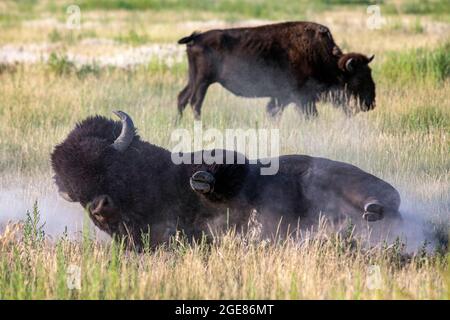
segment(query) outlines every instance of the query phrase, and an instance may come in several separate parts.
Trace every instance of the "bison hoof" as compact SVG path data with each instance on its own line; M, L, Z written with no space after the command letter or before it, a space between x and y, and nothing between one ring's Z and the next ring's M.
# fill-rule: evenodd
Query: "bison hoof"
M383 219L383 208L382 204L376 201L375 201L367 203L364 207L364 211L363 218L368 221L371 222Z
M198 171L194 173L190 179L190 184L192 189L197 192L204 194L212 192L214 188L215 179L213 175L210 173L206 171Z

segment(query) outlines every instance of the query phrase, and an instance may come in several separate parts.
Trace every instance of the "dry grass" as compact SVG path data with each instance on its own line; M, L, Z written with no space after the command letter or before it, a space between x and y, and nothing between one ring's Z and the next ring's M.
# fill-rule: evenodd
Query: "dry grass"
M129 70L106 68L81 75L73 71L59 75L57 67L42 63L0 67L0 220L22 218L36 199L39 204L40 216L46 223L45 229L52 237L37 241L24 241L23 225L10 226L8 231L0 230L0 299L31 298L268 298L295 299L301 298L364 299L449 299L448 253L423 253L419 242L414 255L406 255L399 244L369 250L357 242L323 233L309 241L265 242L249 242L246 237L228 233L211 245L188 244L181 240L144 254L123 251L117 244L86 236L80 240L59 239L66 226L83 225L82 208L57 200L51 179L49 155L54 145L61 141L78 121L91 114L111 115L111 110L122 109L132 115L141 136L152 143L171 149L170 132L175 129L176 95L186 82L185 61L170 68L156 62ZM432 77L414 78L401 66L392 63L392 51L403 54L405 49L421 47L433 50L448 40L449 24L426 16L418 17L424 29L415 26L416 16L390 16L389 24L379 31L369 31L363 27L364 10L359 11L346 8L330 12L310 12L308 18L329 24L338 43L346 49L377 53L373 66L377 89L377 109L349 119L329 105L319 104L320 118L307 122L290 107L279 122L268 121L264 111L265 99L240 99L214 84L206 97L202 117L204 128L280 128L282 154L299 153L326 157L352 163L390 182L400 190L403 198L402 211L407 218L420 216L420 221L437 221L446 234L450 212L450 124L449 77L439 80ZM74 37L53 22L63 23L60 15L45 11L46 5L18 22L3 22L0 43L36 43L53 41L59 51L94 55L107 49L117 53L126 46L160 42L171 42L200 26L223 26L226 18L219 13L203 12L192 15L188 12L89 11L85 13L87 27ZM80 291L68 289L66 283L67 269L72 263L82 268L82 287ZM380 266L382 282L380 289L371 290L366 282L371 265ZM83 47L82 38L110 38L122 43L105 46ZM188 110L179 126L192 130L193 114ZM399 81L389 78L388 73L404 75ZM129 30L135 30L139 36L128 40ZM197 22L179 22L185 17ZM412 238L424 239L413 231ZM400 56L408 60L414 53Z
M106 244L91 241L87 236L79 243L63 238L55 244L44 240L34 240L33 235L17 236L21 229L14 225L0 240L1 264L0 299L44 299L48 298L107 299L280 299L449 299L449 288L447 262L443 256L427 256L423 254L408 256L402 254L400 246L379 247L367 250L360 247L360 243L350 236L329 236L321 232L310 238L268 242L237 235L232 231L220 237L218 241L210 245L200 243L188 244L181 239L173 239L171 243L154 251L139 254L127 251L117 242ZM73 265L81 269L81 287L77 290L69 290L67 280ZM24 237L24 241L18 242L17 237Z

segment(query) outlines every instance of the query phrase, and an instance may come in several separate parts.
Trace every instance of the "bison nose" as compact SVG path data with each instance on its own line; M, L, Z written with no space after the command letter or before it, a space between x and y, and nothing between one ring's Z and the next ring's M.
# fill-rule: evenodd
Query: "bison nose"
M106 195L100 195L102 196L97 196L89 205L88 209L92 215L104 215L104 213L108 212L108 209L112 209L114 206L113 202L110 196Z

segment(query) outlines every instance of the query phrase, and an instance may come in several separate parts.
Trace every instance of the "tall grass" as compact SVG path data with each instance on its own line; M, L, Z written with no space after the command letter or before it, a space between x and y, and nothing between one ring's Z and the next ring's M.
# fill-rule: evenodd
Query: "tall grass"
M158 10L173 9L180 10L184 9L199 10L218 12L224 11L232 13L237 13L254 17L270 17L281 14L300 14L301 10L309 10L313 9L317 10L328 9L338 6L367 6L375 4L369 0L325 0L311 1L303 0L295 1L283 0L279 1L261 0L257 1L243 0L238 1L234 0L220 0L216 1L200 0L183 1L181 0L97 0L83 0L79 2L83 8L90 9L103 9L110 10L114 9L135 10L145 10L143 9ZM430 14L432 13L441 14L449 11L450 7L448 1L442 0L424 0L392 1L387 0L374 3L387 8L387 12L400 11L400 13L417 14Z
M401 8L402 12L410 14L420 14L441 13L446 13L450 12L450 2L443 0L409 0L411 1L406 1L402 4Z
M125 250L120 240L102 241L94 237L86 219L81 238L73 239L64 230L64 223L71 226L76 218L72 216L58 227L58 237L43 233L55 217L43 218L53 203L34 207L28 212L12 212L24 218L24 223L0 228L0 299L37 298L109 298L272 298L449 299L449 253L426 252L422 245L414 248L414 255L407 254L400 241L370 249L350 232L339 235L319 232L316 237L278 241L252 240L247 236L229 231L214 240L212 244L190 243L179 237L160 247L140 253ZM428 33L422 25L399 32L384 30L366 37L355 37L354 31L341 19L333 35L349 50L368 50L377 47L377 58L372 64L377 90L377 106L375 110L348 118L339 110L320 102L318 119L307 121L289 106L278 123L267 118L264 109L267 99L243 99L233 95L217 85L210 87L204 104L202 118L204 128L276 128L280 130L281 154L308 154L352 163L388 181L401 191L404 219L419 218L428 223L433 234L442 243L447 242L450 211L450 116L449 44L444 35ZM156 61L132 69L106 68L94 65L74 66L62 49L46 64L0 65L0 217L11 212L14 202L29 202L55 193L49 156L54 146L64 139L77 122L90 115L99 114L109 117L112 110L122 109L131 114L142 139L169 149L173 146L170 136L171 130L181 127L193 131L193 114L188 108L180 123L175 124L177 94L187 82L186 62L172 66ZM111 17L107 23L80 33L89 37L109 37L133 45L157 39L173 40L186 31L170 27L172 22L189 18L184 9L210 11L209 19L229 13L228 17L251 16L262 18L301 18L309 4L304 1L170 1L163 7L163 1L87 1L81 1L83 16L96 22L111 9ZM33 32L12 23L8 14L0 13L0 24L9 26L2 41L19 37L20 41L51 41L55 44L79 46L73 36L51 26L44 28L49 33ZM25 12L21 19L33 17L33 9L52 7L52 12L64 13L61 2L51 1L44 3L30 1L23 4ZM81 267L81 290L71 290L66 284L72 266ZM381 273L381 286L374 289L367 285L372 266L379 266ZM424 47L431 35L433 47L414 50L399 50L397 43ZM20 187L26 191L23 199L10 196L9 190ZM141 13L151 5L171 13L166 22L162 11ZM148 22L138 30L135 25L136 17ZM321 1L317 7L325 3L343 3L348 1ZM116 14L124 14L125 19L116 20Z
M306 12L313 11L320 11L344 8L359 8L364 11L368 6L376 4L381 7L383 14L431 14L443 16L450 11L448 0L404 0L400 1L388 0L375 2L368 0L320 0L314 1L300 0L296 1L284 0L273 1L269 0L260 0L256 1L248 0L218 0L214 1L206 0L192 0L188 1L178 0L81 0L76 2L83 11L100 10L111 11L115 10L138 11L146 10L159 11L184 11L197 12L226 13L230 19L241 17L268 19L293 19L298 20L305 17ZM5 0L7 6L15 10L8 10L0 15L0 22L13 22L17 19L21 20L42 12L51 12L57 14L65 13L66 7L74 3L68 0L57 1L19 0L21 1Z
M87 9L101 9L112 10L116 9L133 10L197 10L215 12L226 12L230 14L236 14L240 16L246 16L260 18L273 18L285 14L302 16L306 10L320 10L327 6L347 4L364 4L369 5L371 1L361 0L325 0L312 2L303 0L295 1L284 0L278 1L257 1L243 0L239 1L233 0L207 1L209 0L194 0L190 1L172 0L165 1L163 0L131 0L127 1L117 0L102 0L98 1L84 0L79 3L81 7Z
M0 237L0 299L172 299L312 299L449 299L448 265L447 256L438 254L430 255L420 251L414 255L405 254L400 242L367 250L351 232L327 237L323 223L314 236L306 236L301 242L297 239L283 240L263 240L249 234L240 235L231 230L217 238L210 245L203 242L188 242L182 237L174 237L167 245L140 253L125 250L123 241L116 239L109 243L100 243L93 240L86 228L81 241L74 241L64 236L55 242L41 236L35 219L39 219L35 214L22 225L9 225L7 232ZM34 232L21 233L28 229Z
M80 298L85 299L233 298L278 299L324 298L337 299L448 299L448 263L434 255L418 255L402 260L406 256L397 249L380 247L366 252L362 247L350 248L343 239L314 240L309 242L289 241L283 243L245 242L239 235L229 234L212 246L185 243L180 239L170 245L140 254L124 251L119 243L98 242L87 235L82 242L64 238L50 240L35 236L34 246L22 239L19 228L14 239L2 233L0 253L0 299ZM378 87L379 103L375 111L348 119L328 105L319 105L320 118L312 122L305 121L291 109L287 109L279 124L270 123L264 113L264 100L246 100L237 98L217 87L212 87L205 102L203 118L205 127L228 128L247 127L256 123L261 127L280 127L282 139L282 153L301 153L327 157L350 162L386 179L400 189L404 202L424 206L427 216L439 215L448 217L450 199L449 176L448 104L447 93L450 85L447 80L440 88L428 83L420 89L404 87L401 92L382 85ZM14 74L1 74L3 95L0 99L0 161L1 187L4 191L20 177L29 176L52 183L48 158L53 146L64 138L76 122L89 115L98 114L109 116L112 109L121 108L132 114L140 134L145 140L170 148L170 130L175 128L176 94L184 83L183 75L164 68L140 69L134 71L108 70L97 76L78 77L74 74L59 74L44 66L22 67ZM71 265L81 268L81 290L71 290L66 286ZM383 287L374 290L367 287L371 265L380 266ZM27 234L36 235L44 221L36 222L36 208L29 214L32 227ZM187 110L180 126L192 130L192 114Z
M450 43L448 41L437 48L433 49L420 48L403 52L388 53L387 61L381 66L381 75L386 78L388 82L402 83L412 81L422 83L430 80L433 81L442 81L450 77Z

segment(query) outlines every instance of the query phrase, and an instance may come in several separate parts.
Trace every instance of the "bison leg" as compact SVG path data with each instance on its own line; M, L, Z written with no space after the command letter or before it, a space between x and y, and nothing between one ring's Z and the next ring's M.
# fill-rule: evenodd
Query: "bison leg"
M190 185L193 190L200 193L204 194L208 193L212 193L214 189L215 180L214 176L210 173L206 171L197 171L191 176L190 181Z
M365 203L364 205L364 209L363 218L368 221L371 222L375 221L380 220L383 218L384 214L384 205L377 200L375 198L374 200L370 200Z
M361 209L363 213L362 218L370 222L380 220L386 217L395 219L401 217L398 211L400 204L400 197L397 191L393 187L382 181L368 175L366 178L362 177L361 181L349 181L353 186L345 188L343 195L356 207Z
M197 85L195 90L192 95L191 102L192 108L193 106L194 117L196 120L200 120L201 114L201 108L208 88L210 84L211 83L205 82L203 82L198 85Z
M348 183L352 185L343 188L342 193L346 199L350 201L355 207L362 211L362 218L370 222L377 221L386 218L400 218L400 215L398 211L400 203L400 197L397 191L392 187L383 181L379 180L375 182L373 177L367 175L367 178L361 177L361 181L348 181Z
M293 95L293 101L296 106L298 111L308 119L314 118L318 116L318 112L316 107L316 103L318 100L319 95L318 92L319 89L315 83L307 81L306 85Z
M189 84L179 93L178 98L178 116L181 120L182 114L186 106L189 101L189 98L191 94L190 86Z
M270 118L279 118L284 110L285 104L279 102L279 100L275 98L271 98L266 107L266 111Z
M312 162L309 180L305 180L304 184L307 188L308 197L320 208L326 207L324 211L334 210L344 214L349 214L355 217L360 217L367 221L376 221L381 219L396 220L402 219L399 212L400 202L400 196L397 190L388 183L352 165L320 158L315 158Z
M299 103L296 104L298 112L299 110L301 114L305 116L306 119L310 119L315 118L318 116L318 113L315 102L311 101L307 102L303 102Z
M318 112L316 106L316 98L310 94L306 93L302 94L298 94L294 100L296 106L296 110L298 111L304 116L308 119L314 118L318 116Z

